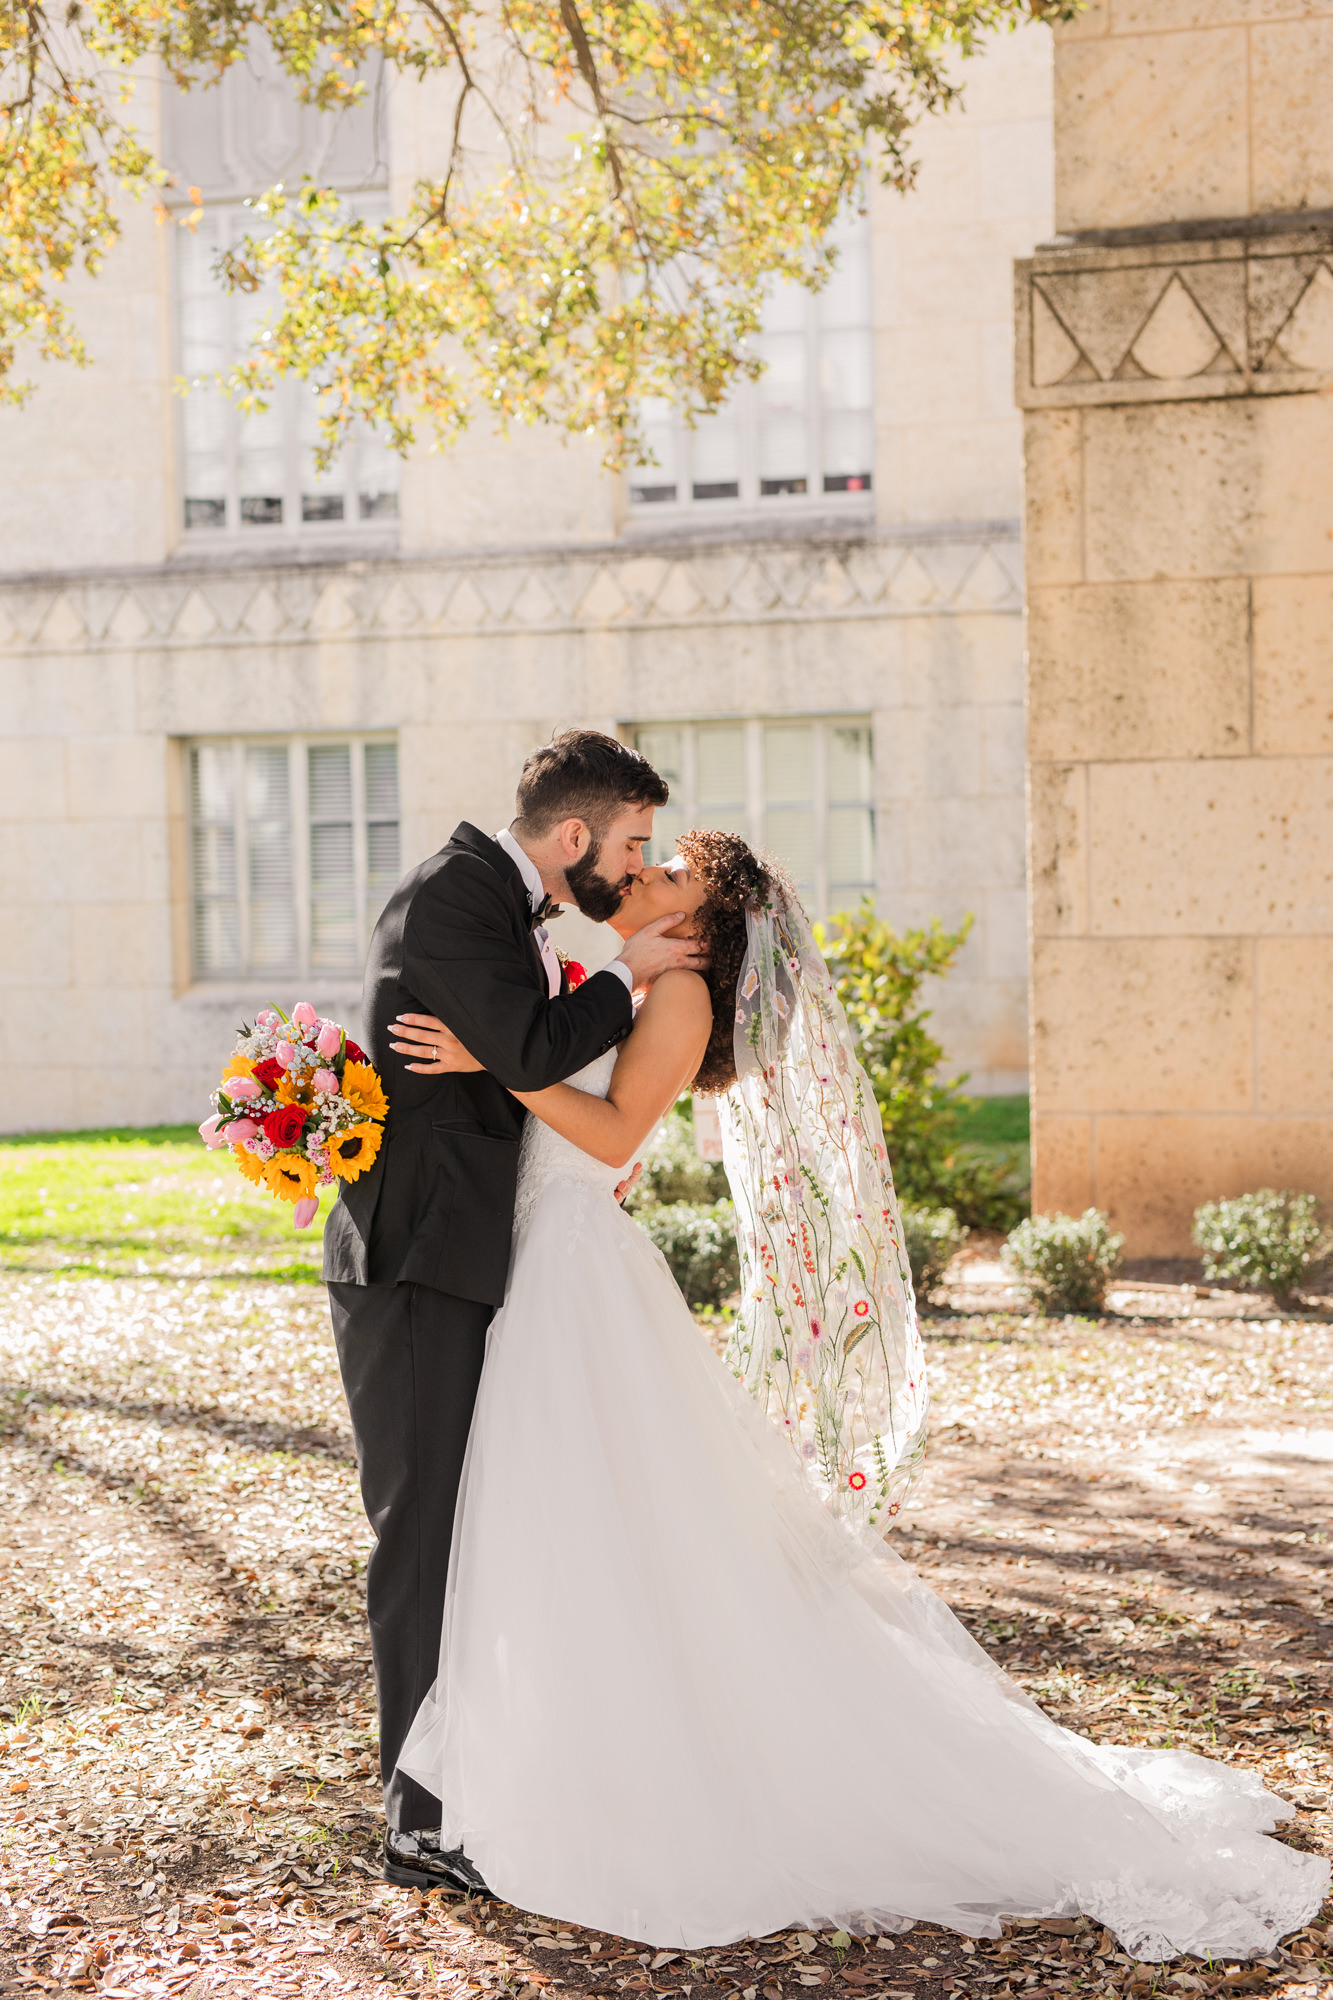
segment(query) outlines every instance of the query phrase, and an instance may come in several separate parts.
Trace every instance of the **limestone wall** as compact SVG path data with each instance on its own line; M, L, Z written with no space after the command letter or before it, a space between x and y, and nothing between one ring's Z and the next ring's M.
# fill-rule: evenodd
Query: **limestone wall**
M1333 623L1333 226L1267 224L1261 211L1329 200L1328 98L1309 83L1329 71L1333 8L1116 2L1091 11L1058 46L1058 185L1062 221L1087 231L1018 266L1018 396L1025 407L1035 1203L1043 1209L1106 1208L1140 1254L1188 1251L1192 1210L1201 1200L1269 1183L1333 1192ZM1288 135L1278 130L1273 94L1285 95Z

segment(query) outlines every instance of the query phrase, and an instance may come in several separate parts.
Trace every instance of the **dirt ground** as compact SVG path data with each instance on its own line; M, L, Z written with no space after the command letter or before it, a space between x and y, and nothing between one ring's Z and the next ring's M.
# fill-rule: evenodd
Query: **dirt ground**
M0 1990L173 1996L356 1993L387 1985L461 1996L647 1993L790 2000L817 1986L888 1996L1261 1991L1333 1999L1333 1909L1258 1965L1138 1966L1086 1922L1011 1925L1002 1941L974 1944L925 1926L892 1940L796 1933L697 1954L645 1953L612 1938L546 1925L498 1903L419 1897L378 1880L374 1718L360 1596L367 1541L321 1291L306 1285L25 1275L0 1280L0 1492L8 1528L0 1558ZM1333 1315L1317 1300L1302 1319L1278 1319L1261 1301L1181 1286L1178 1272L1141 1272L1114 1294L1105 1320L1045 1322L1025 1314L984 1244L973 1250L928 1322L935 1413L931 1460L896 1544L1046 1709L1096 1739L1180 1743L1251 1766L1298 1809L1280 1837L1328 1853L1333 1665Z

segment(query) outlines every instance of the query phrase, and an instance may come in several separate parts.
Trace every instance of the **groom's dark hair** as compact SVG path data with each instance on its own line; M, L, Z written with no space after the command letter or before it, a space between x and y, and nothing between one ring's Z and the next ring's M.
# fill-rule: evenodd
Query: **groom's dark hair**
M667 784L639 752L598 730L574 729L560 732L526 759L517 789L515 831L533 838L541 838L566 819L582 820L597 843L617 814L631 807L664 806L670 797Z

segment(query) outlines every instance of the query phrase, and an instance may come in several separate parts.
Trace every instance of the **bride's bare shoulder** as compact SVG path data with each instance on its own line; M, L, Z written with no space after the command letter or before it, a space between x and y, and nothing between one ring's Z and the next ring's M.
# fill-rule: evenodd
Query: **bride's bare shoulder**
M668 1021L692 1027L711 1019L711 1002L706 982L700 974L688 969L674 969L661 974L651 988L640 1012L640 1020Z

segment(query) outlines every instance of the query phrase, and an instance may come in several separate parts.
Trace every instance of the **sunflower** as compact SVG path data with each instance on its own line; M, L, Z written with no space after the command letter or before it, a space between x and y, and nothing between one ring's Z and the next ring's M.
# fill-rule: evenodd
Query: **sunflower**
M383 1119L387 1113L388 1105L378 1075L369 1065L348 1061L344 1067L341 1082L341 1093L363 1119Z
M276 1099L279 1104L295 1103L308 1104L313 1101L313 1090L308 1073L303 1077L295 1077L290 1072L285 1074L276 1091Z
M380 1145L382 1133L379 1125L366 1120L337 1134L328 1142L328 1163L333 1174L342 1181L352 1182L375 1161Z
M240 1170L247 1179L256 1184L262 1183L264 1179L264 1162L244 1145L238 1145L233 1148L233 1156Z
M224 1070L222 1080L224 1084L228 1078L253 1075L254 1065L252 1060L238 1054L234 1054L229 1060Z
M279 1198L295 1203L315 1193L317 1174L316 1165L302 1156L291 1153L278 1153L263 1165L263 1178L270 1192Z

